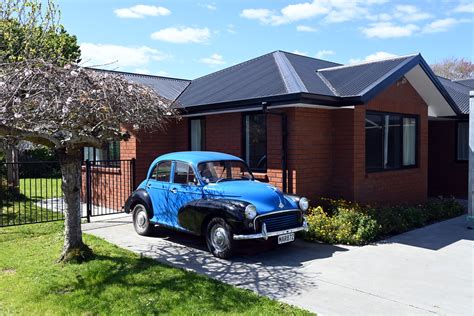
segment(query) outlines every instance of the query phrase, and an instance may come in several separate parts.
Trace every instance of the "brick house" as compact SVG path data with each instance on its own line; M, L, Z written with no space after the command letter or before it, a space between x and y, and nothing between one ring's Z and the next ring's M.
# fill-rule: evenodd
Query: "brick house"
M437 77L419 54L347 66L285 52L276 51L191 81L179 79L127 73L122 73L127 79L148 85L181 108L182 119L168 126L166 132L159 132L133 135L129 141L120 143L114 155L124 159L135 158L137 182L144 179L150 163L157 156L171 151L202 150L225 152L244 158L259 180L271 183L287 192L306 196L311 199L323 196L344 198L360 202L399 203L414 203L423 201L431 194L450 194L467 192L467 164L456 165L453 161L456 139L452 128L467 116L453 92ZM459 184L459 191L450 189L446 178ZM86 148L86 158L93 159L101 150L91 152ZM454 148L447 151L441 148L448 145ZM445 128L451 130L450 134L443 132ZM440 156L436 161L430 155Z

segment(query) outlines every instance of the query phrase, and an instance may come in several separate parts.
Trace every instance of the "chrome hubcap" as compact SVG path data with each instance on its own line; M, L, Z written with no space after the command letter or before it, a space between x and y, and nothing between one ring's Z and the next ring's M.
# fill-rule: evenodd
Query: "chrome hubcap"
M144 229L146 226L146 222L147 220L143 210L141 210L137 213L136 217L136 221L137 225L140 229Z
M211 231L211 240L212 244L217 250L221 251L225 250L228 246L229 241L228 236L224 228L214 226Z

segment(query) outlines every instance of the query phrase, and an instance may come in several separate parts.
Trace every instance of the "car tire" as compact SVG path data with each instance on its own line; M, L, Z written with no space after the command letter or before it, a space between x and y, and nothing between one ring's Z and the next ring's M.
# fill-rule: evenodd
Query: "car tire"
M141 204L137 204L133 209L133 222L135 230L138 234L143 236L147 236L151 235L153 229L153 225L151 223L145 206Z
M210 220L207 226L206 233L206 242L209 250L214 256L219 258L226 259L232 256L234 248L233 233L232 228L224 219L220 218L214 218Z

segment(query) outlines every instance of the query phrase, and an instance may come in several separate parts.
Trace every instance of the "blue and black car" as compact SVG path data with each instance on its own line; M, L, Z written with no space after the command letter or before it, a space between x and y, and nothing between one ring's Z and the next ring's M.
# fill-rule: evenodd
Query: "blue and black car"
M231 257L236 240L264 239L275 238L279 244L294 241L296 232L308 229L304 215L309 206L307 198L285 194L274 186L256 180L246 163L240 158L227 154L215 152L195 151L169 153L156 158L151 164L146 178L125 202L125 212L133 214L133 221L136 232L141 235L149 235L155 226L162 226L198 235L205 236L209 250L215 257L226 258Z

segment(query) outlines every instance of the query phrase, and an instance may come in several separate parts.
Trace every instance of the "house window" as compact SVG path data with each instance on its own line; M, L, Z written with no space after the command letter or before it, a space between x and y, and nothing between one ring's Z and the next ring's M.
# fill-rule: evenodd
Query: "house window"
M245 151L244 156L247 163L252 171L262 172L266 172L267 166L267 137L266 118L265 114L248 114L244 116L244 145Z
M392 114L372 112L367 112L365 121L366 141L366 170L371 171L397 169L416 166L417 162L417 118L413 116L409 116L400 114Z
M84 160L88 160L92 162L116 160L120 160L120 141L112 141L102 148L84 147Z
M205 150L205 119L191 119L190 122L190 149L193 151L200 151Z
M469 135L469 126L467 121L465 122L458 122L457 127L457 160L462 161L467 161L469 157L469 146L468 141Z

